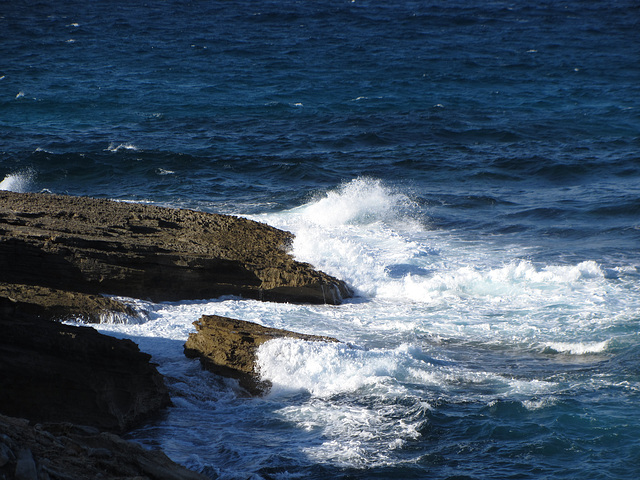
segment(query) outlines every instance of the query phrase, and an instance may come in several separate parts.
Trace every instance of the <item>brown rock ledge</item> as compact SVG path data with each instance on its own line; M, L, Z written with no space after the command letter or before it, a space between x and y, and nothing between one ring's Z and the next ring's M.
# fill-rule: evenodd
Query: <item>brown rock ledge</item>
M163 452L147 450L135 443L126 441L116 435L69 424L40 424L32 425L26 420L0 415L0 478L44 480L126 479L187 480L206 480L204 476L173 463Z
M225 295L238 295L246 298L299 303L322 303L337 304L353 293L344 282L313 269L310 265L295 261L286 251L293 238L291 234L257 222L231 216L82 197L0 191L0 282L35 286L87 294L109 294L162 301L209 298Z
M265 393L270 387L270 383L261 381L255 369L256 355L258 347L269 340L286 337L312 341L339 342L336 338L321 336L301 334L286 330L265 327L254 323L215 315L204 315L194 323L197 331L191 334L185 344L184 353L188 358L199 358L203 367L212 372L223 376L237 379L242 387L253 395L259 395Z

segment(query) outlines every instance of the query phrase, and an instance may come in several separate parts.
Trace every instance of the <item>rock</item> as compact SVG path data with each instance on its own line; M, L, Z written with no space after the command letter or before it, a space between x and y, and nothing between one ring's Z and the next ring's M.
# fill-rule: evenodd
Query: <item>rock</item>
M213 315L204 315L194 323L197 332L190 334L183 351L188 358L199 358L203 367L212 372L223 376L237 379L242 387L253 395L259 395L265 393L270 387L269 383L261 381L255 369L257 348L262 344L272 339L286 337L312 341L339 342L335 338L320 336L301 334L285 330L266 327L250 322Z
M8 463L16 459L14 454L10 447L6 443L2 442L0 445L0 468L4 467Z
M138 424L171 403L162 377L150 360L150 355L141 352L133 342L104 335L89 327L81 327L34 319L17 321L5 318L0 320L0 413L39 422L72 422L112 431L124 431Z
M17 285L32 285L47 289L92 295L109 294L161 301L208 298L224 295L236 295L254 299L303 303L338 303L353 293L344 282L315 270L308 264L297 262L286 252L292 241L292 234L246 219L230 216L89 198L46 194L0 191L0 283ZM39 303L23 291L19 302L26 305Z
M15 480L38 480L38 475L36 465L31 450L28 448L23 448L18 452L15 471Z
M170 480L206 480L204 476L174 463L162 451L148 450L135 443L126 441L114 434L97 432L64 423L31 426L24 420L0 415L0 436L9 440L1 445L9 443L20 451L18 455L0 467L0 478L23 478L43 480L48 478L76 480L97 478L110 479L140 478Z
M0 282L0 318L15 318L35 316L53 320L62 320L70 317L83 321L93 323L136 317L138 313L129 306L119 301L99 295L74 292L35 285L13 284Z

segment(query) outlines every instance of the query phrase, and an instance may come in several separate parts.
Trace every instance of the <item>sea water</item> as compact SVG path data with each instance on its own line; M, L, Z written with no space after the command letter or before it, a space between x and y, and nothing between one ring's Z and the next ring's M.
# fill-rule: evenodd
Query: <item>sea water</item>
M635 2L422 2L322 1L134 2L11 2L0 9L0 189L85 195L240 215L295 233L292 255L350 283L356 295L339 306L278 304L230 297L162 303L124 297L140 314L135 317L109 316L96 328L104 333L133 340L156 361L170 389L173 404L162 417L128 436L149 448L159 448L176 461L216 479L364 478L488 478L635 479L640 475L640 96L637 30L640 12ZM295 331L337 337L342 343L312 343L287 339L268 341L258 351L258 371L274 386L264 398L248 397L235 382L212 375L183 355L183 344L202 314L216 314Z

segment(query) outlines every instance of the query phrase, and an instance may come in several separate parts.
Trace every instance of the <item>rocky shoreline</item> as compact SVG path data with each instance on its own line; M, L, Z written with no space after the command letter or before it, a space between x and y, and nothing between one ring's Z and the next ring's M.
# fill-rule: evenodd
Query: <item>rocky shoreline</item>
M137 314L128 305L105 294L161 301L206 298L228 295L271 301L337 304L353 293L345 283L293 259L287 251L293 235L243 218L90 198L1 191L0 204L0 479L140 478L203 478L175 464L160 452L150 452L118 436L163 411L170 403L168 391L150 356L140 351L133 342L103 335L91 328L64 324L55 320L80 319L89 322ZM337 341L331 338L302 335L221 317L204 317L195 322L197 330L185 344L185 355L199 358L205 369L234 378L251 394L261 394L269 386L261 383L253 370L257 346L270 339L285 335L312 341Z

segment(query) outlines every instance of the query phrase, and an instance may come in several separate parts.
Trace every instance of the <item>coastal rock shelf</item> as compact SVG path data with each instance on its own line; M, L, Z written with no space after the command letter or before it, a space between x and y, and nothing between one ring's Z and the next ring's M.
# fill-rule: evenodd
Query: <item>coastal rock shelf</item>
M185 345L184 354L190 358L199 358L203 367L211 372L224 376L237 379L240 385L253 395L260 395L270 388L269 383L260 381L258 374L255 370L257 349L262 344L270 340L278 338L293 338L310 341L338 342L336 338L303 334L285 330L266 327L250 322L213 315L204 315L198 321L194 322L197 332L190 335Z
M82 197L1 191L0 196L0 282L36 286L89 294L109 294L161 301L208 298L224 295L238 295L246 298L297 303L322 303L337 304L353 293L344 282L313 269L310 265L295 261L286 251L292 240L292 234L246 219L231 216Z

